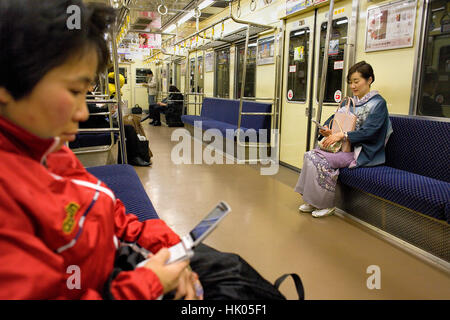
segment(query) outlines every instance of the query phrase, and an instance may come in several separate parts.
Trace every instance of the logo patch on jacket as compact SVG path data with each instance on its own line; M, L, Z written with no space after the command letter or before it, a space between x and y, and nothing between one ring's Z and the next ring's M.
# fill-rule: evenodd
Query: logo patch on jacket
M66 218L63 222L63 226L62 228L64 233L69 234L72 232L75 226L75 216L78 211L80 207L77 203L71 202L65 207L66 214Z

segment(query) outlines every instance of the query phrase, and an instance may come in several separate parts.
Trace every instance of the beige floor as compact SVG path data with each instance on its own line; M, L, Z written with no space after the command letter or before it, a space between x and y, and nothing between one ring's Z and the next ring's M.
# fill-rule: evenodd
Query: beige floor
M281 274L294 272L300 275L304 284L306 299L450 299L450 275L430 265L401 249L375 236L363 227L348 222L337 215L317 220L309 214L299 213L298 207L302 202L301 197L292 190L299 174L282 166L277 176L261 176L258 167L246 165L208 165L204 164L176 165L171 162L171 150L178 142L170 142L171 133L175 128L149 126L147 121L143 124L149 138L154 155L152 168L135 167L159 216L179 234L185 234L220 200L227 201L233 210L219 227L206 239L205 243L223 251L238 253L256 268L268 280L273 281ZM366 282L370 275L366 271L370 265L379 265L381 272L381 289L368 290ZM290 299L296 299L294 287L291 283L285 283L280 290Z

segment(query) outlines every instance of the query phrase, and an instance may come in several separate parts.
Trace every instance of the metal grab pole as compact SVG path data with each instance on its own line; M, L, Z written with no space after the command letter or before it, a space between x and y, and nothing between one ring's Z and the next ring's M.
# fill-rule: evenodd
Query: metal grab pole
M321 119L322 107L323 104L325 87L328 62L329 42L332 29L333 14L334 6L334 0L330 0L330 5L328 17L327 32L325 42L324 55L322 67L321 81L319 95L319 101L317 114L316 119L317 123L321 123ZM315 130L314 141L314 146L316 145L318 136L318 132L319 128L317 126ZM320 42L319 47L320 49Z
M112 38L112 49L114 69L115 81L116 94L118 105L118 121L120 133L121 149L121 156L123 165L128 163L127 159L126 148L125 135L121 103L122 103L120 88L120 81L117 51L116 34L112 30L111 34Z
M248 23L247 27L246 40L244 50L244 58L242 78L240 99L239 108L238 127L237 125L238 133L238 137L237 142L240 143L239 136L240 129L241 125L241 120L243 105L243 100L245 88L246 74L247 60L248 46L249 40L250 26Z

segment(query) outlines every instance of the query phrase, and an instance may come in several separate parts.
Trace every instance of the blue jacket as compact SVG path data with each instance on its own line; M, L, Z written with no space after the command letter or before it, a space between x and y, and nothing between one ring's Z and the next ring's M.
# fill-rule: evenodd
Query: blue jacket
M392 131L392 129L387 108L386 102L381 95L377 94L370 99L365 103L355 107L359 109L368 105L370 112L366 119L358 130L348 132L348 138L351 143L353 148L362 147L361 151L357 159L357 167L364 166L374 166L383 164L385 161L385 147L386 139ZM334 115L324 123L328 126Z

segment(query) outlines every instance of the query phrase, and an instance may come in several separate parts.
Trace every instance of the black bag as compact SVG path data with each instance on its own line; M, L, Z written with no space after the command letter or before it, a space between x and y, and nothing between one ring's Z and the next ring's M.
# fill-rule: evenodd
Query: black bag
M132 114L142 114L143 111L142 108L138 105L136 103L135 108L134 106L131 110Z
M147 140L143 141L139 140L137 142L137 147L136 154L142 159L147 162L150 162L150 158L149 141Z
M273 285L262 277L257 271L238 255L230 253L224 253L216 250L201 243L194 251L194 255L190 264L192 268L199 276L200 281L204 289L204 300L286 300L284 296L278 289L282 282L289 276L293 277L297 291L300 300L304 300L304 289L300 277L296 274L286 274L277 279Z
M293 277L297 291L300 300L304 300L304 290L300 277L296 274L286 274L277 279L273 285L265 279L252 267L243 259L236 254L220 252L204 244L200 244L195 248L193 257L190 262L190 266L198 275L203 288L205 300L287 300L284 296L278 289L282 282L289 276ZM124 271L134 270L137 264L145 260L146 250L135 244L122 245L116 252L113 270L104 286L103 298L108 299L114 299L110 292L111 281L121 272ZM174 298L176 292L170 292L164 296L164 300Z

